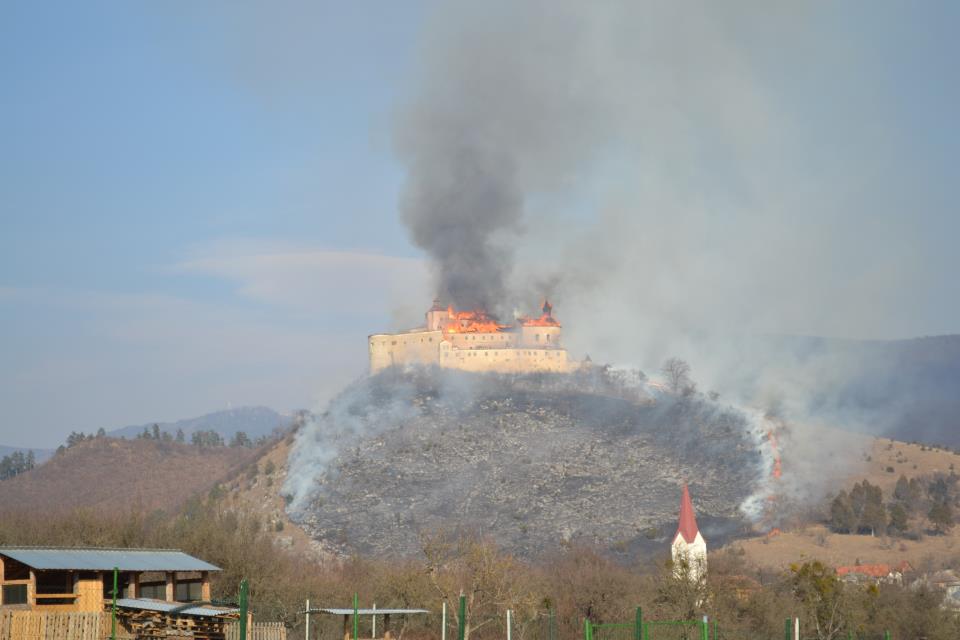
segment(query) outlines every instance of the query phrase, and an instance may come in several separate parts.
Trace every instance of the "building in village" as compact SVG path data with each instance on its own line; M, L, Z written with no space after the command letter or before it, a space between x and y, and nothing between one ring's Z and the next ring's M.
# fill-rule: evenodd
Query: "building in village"
M561 343L561 324L553 317L551 304L545 300L539 318L519 317L514 324L502 324L482 310L457 311L451 306L443 308L436 299L433 306L426 313L425 326L391 334L373 334L368 337L369 365L371 374L394 365L435 365L446 368L478 372L567 372L576 367Z
M698 527L692 502L687 484L683 483L678 528L671 544L671 555L675 572L679 576L685 576L694 581L698 581L705 575L707 564L707 548L706 543Z
M836 567L837 577L846 582L857 583L890 584L903 585L904 574L914 571L911 565L905 560L895 565L891 565L883 563L867 564L860 564Z
M210 573L221 571L218 567L177 550L25 547L0 547L0 615L10 611L14 616L49 613L87 613L104 612L112 608L115 570L117 575L117 616L123 628L135 634L152 629L179 629L196 638L219 639L224 637L224 626L238 618L238 608L211 606Z

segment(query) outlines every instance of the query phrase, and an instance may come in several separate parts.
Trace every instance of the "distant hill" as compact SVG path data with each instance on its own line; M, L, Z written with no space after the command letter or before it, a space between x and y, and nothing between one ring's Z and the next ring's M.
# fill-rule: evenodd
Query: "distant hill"
M269 435L276 427L285 428L290 425L293 417L283 415L267 407L242 407L215 412L194 418L180 420L175 422L158 422L160 429L174 435L178 429L182 429L188 441L192 432L210 430L217 431L227 442L238 432L244 432L252 439ZM109 431L108 435L114 437L134 438L143 432L145 428L150 429L154 422L145 424L133 425Z
M49 513L63 512L77 508L127 510L134 508L146 511L175 509L196 493L209 491L215 484L238 473L261 453L258 449L238 447L217 447L205 448L163 441L99 438L80 443L51 458L45 463L17 477L0 482L0 511L40 508Z
M783 379L785 396L797 391L790 382L802 381L810 415L825 418L828 423L841 428L856 426L875 435L881 435L908 442L915 441L954 447L960 446L960 335L945 335L904 340L880 341L845 340L814 337L776 336L748 340L741 345L740 382L746 389L749 398L751 384L760 387ZM786 397L787 402L796 402L798 397Z
M55 450L50 449L44 449L20 447L15 447L0 445L0 458L7 456L18 451L26 453L30 451L34 452L35 459L38 464L46 460L52 456Z

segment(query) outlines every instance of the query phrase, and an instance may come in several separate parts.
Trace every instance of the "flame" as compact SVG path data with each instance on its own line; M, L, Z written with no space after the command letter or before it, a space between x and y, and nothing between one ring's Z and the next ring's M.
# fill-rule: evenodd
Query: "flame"
M483 310L456 311L451 304L447 310L447 321L443 327L444 333L493 333L509 329L510 325L502 325Z
M559 327L560 323L548 313L544 313L538 318L532 318L524 316L518 318L518 322L523 326L555 327Z
M782 474L781 459L780 453L777 440L773 430L769 429L767 434L774 461L772 472L772 477L775 479L780 479Z

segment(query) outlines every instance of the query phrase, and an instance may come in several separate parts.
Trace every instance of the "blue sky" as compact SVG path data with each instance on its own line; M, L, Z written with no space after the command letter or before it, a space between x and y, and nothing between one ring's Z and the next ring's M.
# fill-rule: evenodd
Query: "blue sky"
M432 293L423 255L410 243L396 211L405 170L392 149L397 113L416 86L424 45L452 19L419 2L105 2L61 3L5 2L0 14L0 444L54 446L70 431L188 417L234 405L265 404L281 410L315 406L365 369L365 334L415 318ZM847 253L851 262L889 251L891 274L908 273L894 291L867 280L877 311L894 319L863 331L862 337L899 337L960 331L956 281L956 197L960 94L955 76L957 5L877 3L812 8L797 28L781 17L750 11L730 15L731 69L749 69L745 83L763 99L694 94L741 111L729 119L703 119L696 135L703 191L715 199L751 200L749 181L770 170L780 198L822 188L841 214L830 218L831 237L876 239ZM861 317L801 318L789 307L758 329L858 337ZM589 194L630 171L609 152L584 189L570 196L570 227L590 223L594 214ZM667 167L678 159L671 153L647 153L640 164ZM838 270L844 249L837 240L825 262ZM702 84L695 58L677 71ZM771 140L785 131L782 155L771 153ZM748 123L741 113L774 114L769 120ZM743 144L766 124L772 135ZM672 60L696 57L689 51L667 51ZM878 301L903 301L892 314ZM703 116L679 106L685 122ZM742 145L732 148L723 137L738 136Z

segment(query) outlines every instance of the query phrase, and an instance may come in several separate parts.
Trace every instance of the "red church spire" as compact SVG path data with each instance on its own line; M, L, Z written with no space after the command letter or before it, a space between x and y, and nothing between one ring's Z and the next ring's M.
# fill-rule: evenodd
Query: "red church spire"
M692 503L687 485L685 482L683 487L680 510L679 524L677 534L681 536L689 544L694 541L698 533L698 528Z

